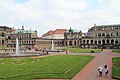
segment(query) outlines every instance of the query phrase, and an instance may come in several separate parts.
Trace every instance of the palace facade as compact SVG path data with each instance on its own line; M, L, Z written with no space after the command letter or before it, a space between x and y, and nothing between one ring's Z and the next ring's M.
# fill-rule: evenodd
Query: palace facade
M25 48L32 49L35 44L36 44L36 38L38 38L37 35L37 31L29 30L24 30L24 26L22 26L22 29L15 30L11 32L10 31L9 38L4 42L6 42L6 46L10 48L13 48L14 49L16 45L16 38L18 37L20 48L24 48L23 49Z
M82 32L76 29L71 29L71 26L70 29L64 33L64 46L68 46L69 48L69 46L78 47L80 46L80 44L82 37Z
M82 37L81 46L83 48L120 48L120 25L94 25L93 27L89 29L87 35L84 37Z
M16 42L16 37L18 37L19 41L19 42L21 49L26 49L24 48L31 49L42 50L46 48L49 49L50 49L52 44L52 40L54 40L55 47L73 47L90 48L102 48L100 49L107 48L119 48L120 50L120 25L94 25L94 26L90 28L86 34L85 34L79 30L74 29L70 28L69 30L64 30L64 34L63 31L61 35L64 35L64 40L62 37L61 39L59 38L55 39L57 38L52 39L54 38L49 39L47 38L41 38L37 36L37 31L29 30L25 30L23 25L22 28L22 29L15 30L14 28L10 28L5 26L0 26L0 45L6 46L10 48L14 48L15 50Z
M15 29L5 26L0 26L0 45L4 45L3 46L7 45L7 41L10 37L11 32L15 31L13 30Z

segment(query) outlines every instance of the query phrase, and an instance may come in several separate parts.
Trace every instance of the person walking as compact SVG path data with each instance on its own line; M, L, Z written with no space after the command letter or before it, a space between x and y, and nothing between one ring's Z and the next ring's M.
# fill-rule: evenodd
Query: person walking
M109 70L107 66L107 65L104 66L105 72L105 76L107 79L109 71Z
M102 64L98 69L99 73L99 77L102 77L102 73L103 71Z

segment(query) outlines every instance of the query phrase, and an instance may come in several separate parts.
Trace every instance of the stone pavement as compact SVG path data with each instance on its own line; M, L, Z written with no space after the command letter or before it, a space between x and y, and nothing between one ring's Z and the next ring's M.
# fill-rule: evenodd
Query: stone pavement
M120 54L110 52L112 51L110 50L104 50L104 51L97 55L96 56L88 65L87 63L87 66L82 69L79 73L72 78L72 80L112 80L111 75L112 77L112 57L114 57L119 56L120 58ZM100 65L102 65L104 67L105 64L108 65L109 70L109 74L107 79L104 75L104 72L103 75L104 76L100 77L98 75L98 71L97 70Z

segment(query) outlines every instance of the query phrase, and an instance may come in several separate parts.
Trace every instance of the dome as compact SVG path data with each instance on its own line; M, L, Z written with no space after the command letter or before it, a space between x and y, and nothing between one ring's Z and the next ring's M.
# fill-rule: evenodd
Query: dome
M14 34L23 33L34 33L34 31L30 30L17 30L13 32L10 34Z

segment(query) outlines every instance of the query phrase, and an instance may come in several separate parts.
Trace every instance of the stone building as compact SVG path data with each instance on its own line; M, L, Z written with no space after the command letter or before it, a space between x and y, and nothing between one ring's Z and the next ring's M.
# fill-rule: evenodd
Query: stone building
M15 30L15 29L4 26L0 26L0 45L1 45L16 49L15 48L16 44L16 37L18 37L21 49L22 48L26 48L31 49L36 48L37 50L41 50L45 48L50 49L52 44L52 39L54 42L54 46L57 47L73 47L90 48L120 48L120 25L93 25L95 26L91 27L85 35L80 31L75 29L70 29L64 32L65 31L59 32L61 30L56 29L56 34L53 39L53 32L51 35L51 39L43 37L41 38L37 36L37 31L29 30L24 30L24 26L22 26L22 29ZM58 38L59 35L57 35L58 33L62 33L63 36L64 35L64 38Z
M11 28L6 26L0 26L0 45L4 45L3 46L7 44L7 41L10 37L11 32L13 32L15 30Z
M64 46L69 46L76 47L80 46L80 44L82 36L82 32L78 30L74 29L71 29L71 26L70 29L64 33Z
M84 37L82 37L81 46L83 48L120 48L120 25L94 25L93 27L89 29L87 35Z
M19 40L19 45L22 46L27 47L29 49L33 48L33 47L36 43L36 38L38 38L37 35L37 31L29 30L24 30L23 26L22 25L22 29L20 29L16 30L11 33L8 41L7 44L8 45L12 48L15 48L16 44L16 40L17 36Z

